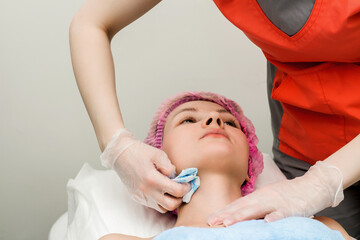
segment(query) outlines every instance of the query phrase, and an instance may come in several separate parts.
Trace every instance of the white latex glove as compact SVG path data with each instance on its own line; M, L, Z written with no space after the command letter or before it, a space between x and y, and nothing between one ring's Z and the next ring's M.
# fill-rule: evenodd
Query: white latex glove
M100 157L103 166L113 168L126 186L132 198L136 201L142 204L155 209L161 213L174 210L182 203L182 198L191 188L189 184L184 184L176 183L168 178L175 176L175 167L172 165L165 152L159 149L155 148L135 139L131 133L123 127L116 132Z
M263 218L268 222L276 221L289 216L298 216L309 217L330 206L335 207L344 199L342 183L343 177L341 171L336 167L324 162L318 161L315 165L310 168L304 176L289 180L282 180L264 187L244 197L240 198L229 204L224 208L210 215L207 219L207 223L211 226L221 224L228 226L241 221Z

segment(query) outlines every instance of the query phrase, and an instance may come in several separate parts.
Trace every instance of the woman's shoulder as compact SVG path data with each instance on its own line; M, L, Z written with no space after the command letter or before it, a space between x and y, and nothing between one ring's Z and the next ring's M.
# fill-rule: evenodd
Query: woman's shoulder
M342 234L345 239L351 239L351 238L346 231L338 222L331 218L322 216L318 216L320 217L314 217L314 219L319 221L326 225L328 227L333 230L337 230L338 231Z
M107 235L106 235L100 238L99 240L151 240L154 238L152 237L148 238L144 238L133 236L122 234L109 234Z

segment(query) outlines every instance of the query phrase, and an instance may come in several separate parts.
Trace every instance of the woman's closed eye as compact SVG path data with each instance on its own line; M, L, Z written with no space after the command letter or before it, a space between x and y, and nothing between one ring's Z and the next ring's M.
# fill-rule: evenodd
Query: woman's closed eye
M232 127L238 128L238 127L235 121L233 120L228 120L223 122L225 123L223 124L231 126Z
M195 123L196 121L196 119L192 117L187 117L179 122L181 123L179 124L190 123Z

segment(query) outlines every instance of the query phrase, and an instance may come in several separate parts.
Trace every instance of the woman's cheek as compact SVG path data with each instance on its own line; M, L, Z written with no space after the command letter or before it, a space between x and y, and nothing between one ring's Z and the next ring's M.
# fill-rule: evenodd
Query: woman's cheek
M240 149L242 150L242 154L246 160L247 158L248 160L249 154L249 146L246 136L245 136L241 139L241 143L240 143L242 147Z
M233 137L235 140L234 144L239 147L236 147L238 154L239 154L243 156L248 156L249 152L249 148L248 141L244 133L240 132L242 133L237 133L233 135Z
M162 149L167 155L173 165L177 168L177 165L179 165L179 162L181 158L181 154L185 149L182 148L181 138L179 138L176 133L170 133L165 136L163 140L163 145Z

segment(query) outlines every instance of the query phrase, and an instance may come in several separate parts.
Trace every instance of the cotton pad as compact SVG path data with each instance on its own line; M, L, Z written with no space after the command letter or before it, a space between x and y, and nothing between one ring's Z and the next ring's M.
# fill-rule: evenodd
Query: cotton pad
M190 182L191 186L191 190L186 194L183 196L182 201L186 203L189 203L193 194L197 190L200 185L200 179L197 175L198 169L196 168L187 168L189 169L182 170L180 174L176 177L172 179L174 181L178 183L185 183Z

